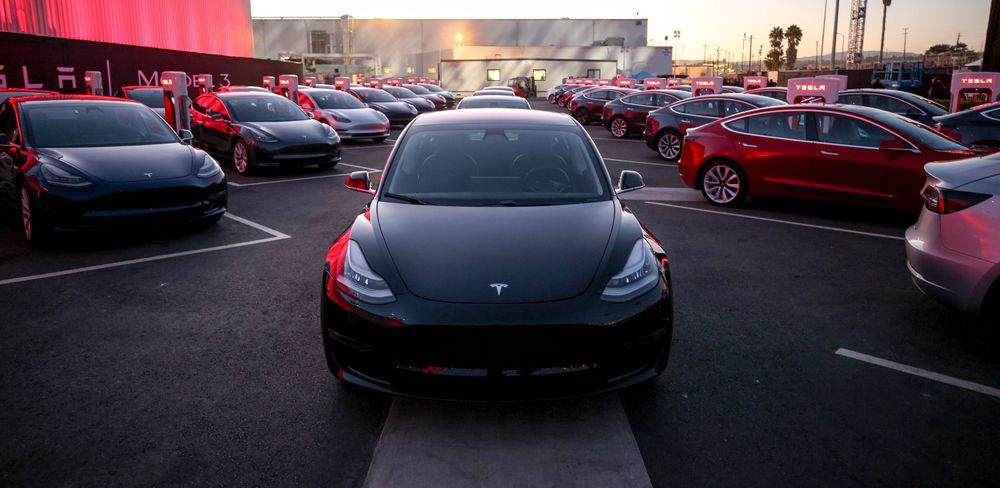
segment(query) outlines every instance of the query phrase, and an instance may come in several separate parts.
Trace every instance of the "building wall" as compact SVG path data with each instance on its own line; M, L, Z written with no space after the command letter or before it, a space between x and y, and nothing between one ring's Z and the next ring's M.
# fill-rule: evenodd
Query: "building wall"
M528 59L480 59L478 60L444 60L440 61L439 84L445 89L463 95L467 95L485 86L506 85L508 79L515 77L532 77L534 69L546 69L546 79L536 81L537 92L543 97L546 89L559 84L566 75L558 75L558 73L570 73L586 75L589 70L598 70L600 77L607 78L613 77L616 70L616 60ZM486 79L488 69L500 69L500 78L497 82Z
M303 18L287 19L255 18L253 22L255 56L276 59L285 54L307 55L311 53L310 32L328 32L331 36L330 47L338 45L352 54L368 53L376 58L376 64L382 76L406 76L408 67L412 67L415 75L434 75L427 70L435 67L442 57L428 54L436 51L453 49L457 44L464 46L590 46L596 41L603 41L608 38L623 38L624 47L645 46L647 41L647 19L598 20L594 19L353 19L349 26L339 18ZM353 29L353 36L345 36L344 30ZM455 38L459 32L464 39L459 44Z
M54 37L222 55L246 57L253 57L253 43L249 0L173 0L166 2L146 0L0 0L0 31ZM212 15L207 22L204 14L209 11L223 13Z

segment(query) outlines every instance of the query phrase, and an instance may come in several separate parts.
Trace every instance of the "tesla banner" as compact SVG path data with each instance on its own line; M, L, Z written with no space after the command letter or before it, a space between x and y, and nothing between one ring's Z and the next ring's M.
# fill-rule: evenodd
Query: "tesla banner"
M302 65L297 63L186 52L126 45L9 33L0 33L0 76L0 87L45 89L68 93L86 93L84 73L88 71L101 71L105 94L115 94L118 87L126 85L160 85L159 75L165 71L212 74L216 88L232 85L259 85L263 75L295 74L302 77ZM192 81L189 76L187 83L193 95Z

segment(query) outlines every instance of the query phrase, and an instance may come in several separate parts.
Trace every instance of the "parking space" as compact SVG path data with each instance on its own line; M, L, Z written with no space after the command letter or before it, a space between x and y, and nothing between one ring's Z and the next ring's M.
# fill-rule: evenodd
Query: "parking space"
M616 394L569 401L491 406L400 400L342 385L327 372L320 343L319 306L321 272L325 250L368 202L365 195L343 188L345 176L355 170L381 171L393 142L345 144L342 163L329 170L306 168L240 176L223 160L230 186L230 217L207 229L168 229L63 236L50 248L32 249L22 241L15 213L6 211L0 224L0 343L0 478L11 485L274 485L419 486L415 478L430 480L424 486L515 486L544 475L549 486L712 486L835 485L954 486L991 485L1000 475L1000 444L1000 327L981 324L925 298L910 282L901 239L913 216L787 201L758 201L733 210L711 206L637 137L617 141L599 125L588 126L614 179L623 170L641 171L647 188L628 195L627 205L665 245L677 296L673 347L666 373L654 382ZM532 102L537 110L560 110L543 102Z

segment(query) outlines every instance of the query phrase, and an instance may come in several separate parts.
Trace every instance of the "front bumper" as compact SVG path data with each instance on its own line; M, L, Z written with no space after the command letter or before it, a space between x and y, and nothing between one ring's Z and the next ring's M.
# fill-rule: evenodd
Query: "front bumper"
M256 142L252 147L254 163L259 166L304 165L328 163L341 161L341 142L326 144L315 144L293 145L282 143L264 143Z
M329 298L324 288L321 310L323 340L331 370L347 381L388 393L431 398L478 400L508 400L567 397L618 389L656 376L666 365L672 330L672 299L663 284L628 303L611 304L589 295L559 302L510 305L456 304L428 301L406 294L390 304L374 306L356 302L337 291L339 304Z
M194 222L213 218L225 213L228 201L228 193L225 178L220 175L215 179L207 181L193 176L161 181L121 183L102 183L90 188L78 189L43 186L38 196L39 210L46 223L58 229L69 230L83 230L116 225L127 225Z
M369 138L388 137L390 132L390 121L384 123L354 124L338 124L335 130L342 140L368 139Z
M994 265L986 261L951 250L944 246L940 238L940 217L924 209L917 223L906 231L906 245L907 267L911 274L913 282L924 294L958 310L973 314L980 313L988 284L984 280Z

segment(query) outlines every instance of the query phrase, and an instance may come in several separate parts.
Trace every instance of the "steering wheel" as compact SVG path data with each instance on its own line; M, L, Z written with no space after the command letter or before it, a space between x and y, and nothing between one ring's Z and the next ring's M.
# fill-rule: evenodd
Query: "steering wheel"
M525 189L532 192L540 192L559 193L567 191L571 185L571 181L569 175L561 168L551 166L535 167L528 171L523 178Z

